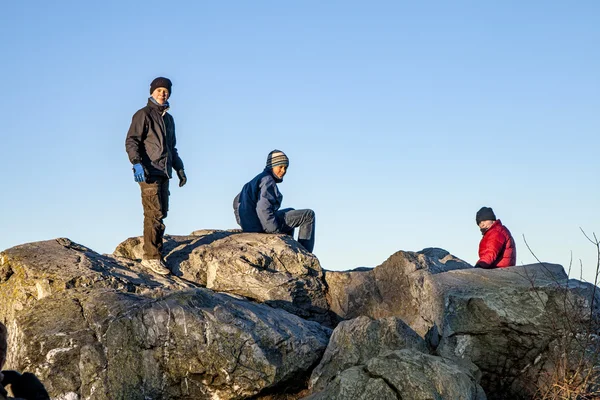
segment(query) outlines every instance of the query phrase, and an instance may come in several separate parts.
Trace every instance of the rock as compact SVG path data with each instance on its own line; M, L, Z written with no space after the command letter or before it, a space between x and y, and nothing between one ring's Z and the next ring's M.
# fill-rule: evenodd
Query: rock
M290 387L301 387L325 350L331 330L317 323L302 319L283 310L251 302L238 296L216 293L176 277L161 277L141 268L139 263L121 258L100 255L67 239L60 239L17 246L0 253L0 295L3 301L0 307L0 316L10 330L7 368L35 372L45 384L53 398L75 398L92 400L125 399L244 399Z
M332 335L326 351L320 363L312 372L309 386L314 392L323 390L333 379L337 374L354 366L364 364L370 359L391 350L398 350L410 348L425 352L429 351L425 341L401 320L395 317L390 317L378 320L363 316L352 320L341 322L335 329Z
M481 371L481 384L490 399L523 399L532 397L543 376L554 373L547 361L551 355L548 346L558 338L573 334L557 328L557 321L564 320L565 315L575 313L565 309L564 304L583 305L584 314L591 315L592 285L584 285L576 281L570 283L562 266L546 263L490 270L476 269L438 249L427 249L419 253L397 252L381 265L370 271L326 272L332 311L344 318L366 315L372 318L391 316L399 317L437 349L437 354L463 365L468 370L473 362ZM596 291L596 304L600 304L600 291Z
M391 400L429 400L433 399L444 400L486 400L485 394L474 378L457 365L448 360L438 357L426 354L414 349L404 349L390 352L372 358L364 364L347 369L334 379L324 390L306 398L312 400L368 400L372 399Z
M334 326L338 319L329 310L323 272L318 259L289 236L254 233L243 233L227 231L195 231L191 236L167 236L164 245L166 263L175 274L183 279L220 292L235 294L282 309L307 319L316 321L330 327ZM113 255L131 259L142 259L142 238L130 238L118 246Z
M140 263L101 255L86 247L75 243L65 238L58 239L25 244L8 249L0 254L0 288L0 317L3 321L14 319L15 313L33 306L38 301L53 294L77 288L111 288L121 291L139 293L150 291L162 292L197 287L176 277L170 278L162 277L142 267Z
M537 389L545 384L545 377L552 376L562 368L547 362L553 357L551 343L582 333L589 324L589 318L593 313L595 321L600 321L598 308L594 311L589 309L594 290L593 286L576 281L568 281L562 266L550 264L536 264L524 266L493 270L457 271L437 276L436 283L445 303L442 333L437 351L441 355L458 361L467 360L477 365L482 371L481 383L490 399L531 399ZM600 292L596 291L595 305L600 305Z
M338 272L326 271L325 277L329 290L328 294L331 310L343 319L349 319L364 315L376 319L391 316L398 316L421 335L425 336L435 322L431 303L423 303L422 298L430 290L428 277L448 271L462 269L473 269L469 264L453 256L443 249L429 248L418 252L412 252L400 251L391 256L381 265L371 270L363 271Z

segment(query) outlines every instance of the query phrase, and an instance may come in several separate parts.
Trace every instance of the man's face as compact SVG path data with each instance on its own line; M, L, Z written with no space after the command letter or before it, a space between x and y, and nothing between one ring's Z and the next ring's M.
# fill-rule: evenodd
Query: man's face
M488 220L484 220L486 221L481 221L479 224L480 232L481 230L482 235L492 226L494 221Z
M150 95L161 105L162 105L166 103L169 97L169 90L163 87L158 87L160 88L155 89L153 93Z
M281 165L273 167L273 174L278 178L282 180L287 171L287 166L283 165Z

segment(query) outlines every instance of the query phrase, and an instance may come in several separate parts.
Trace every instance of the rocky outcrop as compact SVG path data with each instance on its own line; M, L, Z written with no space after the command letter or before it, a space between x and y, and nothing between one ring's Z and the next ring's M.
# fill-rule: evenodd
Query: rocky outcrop
M552 374L551 363L547 362L551 346L557 337L577 334L557 328L557 322L567 315L578 315L579 311L565 309L565 305L577 305L589 318L593 287L577 281L569 282L563 268L559 265L546 263L491 270L476 269L438 249L427 249L421 252L397 252L381 265L369 271L326 272L332 310L344 318L364 315L376 318L395 316L400 318L436 348L436 353L457 363L474 363L482 372L481 384L490 399L529 399L539 384L543 370L545 375ZM600 297L597 291L595 304L600 304Z
M348 271L344 272L326 271L326 279L331 310L344 320L363 315L376 319L391 316L399 317L423 337L436 322L436 313L443 310L443 300L433 297L430 277L448 271L463 269L472 269L471 265L453 256L445 250L430 247L419 252L400 251L391 256L381 265L371 270ZM428 301L422 301L425 296Z
M216 231L204 230L194 232L189 236L169 236L165 238L164 249L166 263L176 276L216 291L239 295L263 303L280 308L297 315L333 327L338 319L329 311L322 269L317 258L306 250L289 236L254 233L243 233L231 231ZM142 259L142 238L130 238L119 245L114 253L115 256L133 260Z
M141 238L131 238L120 244L113 255L101 255L66 238L26 244L0 252L0 319L8 325L10 335L7 367L38 374L54 398L98 400L117 399L297 399L310 381L313 399L457 398L483 399L482 386L490 399L529 399L544 376L552 376L559 364L553 356L562 354L565 341L581 347L580 332L572 328L582 324L591 328L590 318L600 316L600 290L577 281L569 281L561 265L539 264L494 270L475 269L441 249L396 253L379 267L345 272L323 272L317 259L286 235L244 234L235 231L198 231L188 236L165 237L166 261L174 275L159 276L140 266ZM584 354L597 363L599 350L583 347ZM338 317L351 320L339 324L328 346L329 337Z
M409 348L428 353L429 349L425 341L401 320L395 317L390 317L378 320L363 316L352 320L342 322L337 326L332 335L326 351L320 363L314 370L311 376L309 388L316 392L323 390L339 372L344 371L354 366L365 364L372 358L390 351Z
M442 358L426 354L413 349L395 350L369 359L365 364L349 368L340 373L324 390L306 398L308 400L365 400L369 399L388 400L428 400L432 399L447 400L485 400L486 396L481 387L477 384L476 379L458 366L451 362Z
M66 238L17 246L0 253L0 318L7 324L10 333L7 368L35 372L45 384L53 398L98 400L159 398L164 399L246 399L286 388L302 386L324 351L331 331L320 324L302 319L281 309L251 302L239 296L217 293L175 276L161 277L142 268L138 262L123 258L100 255Z
M568 281L562 266L550 264L536 264L524 266L493 270L454 271L436 277L436 287L445 304L440 341L437 353L457 361L467 360L476 364L482 371L481 383L490 399L529 399L544 382L545 376L552 376L560 366L548 361L553 359L552 343L565 338L585 334L581 329L589 325L590 316L599 321L600 292L594 293L593 286L577 281ZM595 310L589 309L594 295Z

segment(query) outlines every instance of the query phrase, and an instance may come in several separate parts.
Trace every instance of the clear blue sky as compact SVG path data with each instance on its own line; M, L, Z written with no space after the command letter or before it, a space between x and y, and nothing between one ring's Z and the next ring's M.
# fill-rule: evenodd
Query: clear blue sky
M600 233L598 166L600 119L600 1L518 1L492 2L470 1L108 1L59 1L5 2L0 13L2 97L1 145L5 171L2 181L0 247L65 236L103 253L111 253L120 241L142 233L142 206L123 144L133 113L146 104L151 79L163 75L173 79L172 113L177 124L178 147L189 179L186 187L171 186L171 210L166 222L168 234L187 234L200 228L236 228L230 203L243 184L262 170L268 151L278 148L291 158L290 170L281 186L285 207L312 208L317 212L317 240L315 251L324 268L335 270L378 265L396 251L438 246L474 264L480 237L474 215L481 206L491 206L516 239L519 264L535 261L523 243L523 234L540 259L568 265L572 254L577 271L582 260L585 279L592 279L597 254L578 229Z

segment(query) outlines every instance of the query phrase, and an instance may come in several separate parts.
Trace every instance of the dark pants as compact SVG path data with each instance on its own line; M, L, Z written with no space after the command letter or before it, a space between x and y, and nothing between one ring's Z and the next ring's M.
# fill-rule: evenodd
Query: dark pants
M163 219L167 217L169 198L169 179L165 177L155 177L149 176L146 182L140 182L142 202L144 214L144 245L143 247L145 259L158 259L162 258L161 252L162 250L162 242L165 229Z
M308 252L313 252L315 241L315 214L313 210L308 209L296 210L292 208L288 208L277 211L277 218L285 222L285 224L292 229L283 233L294 236L294 228L299 228L298 241Z

